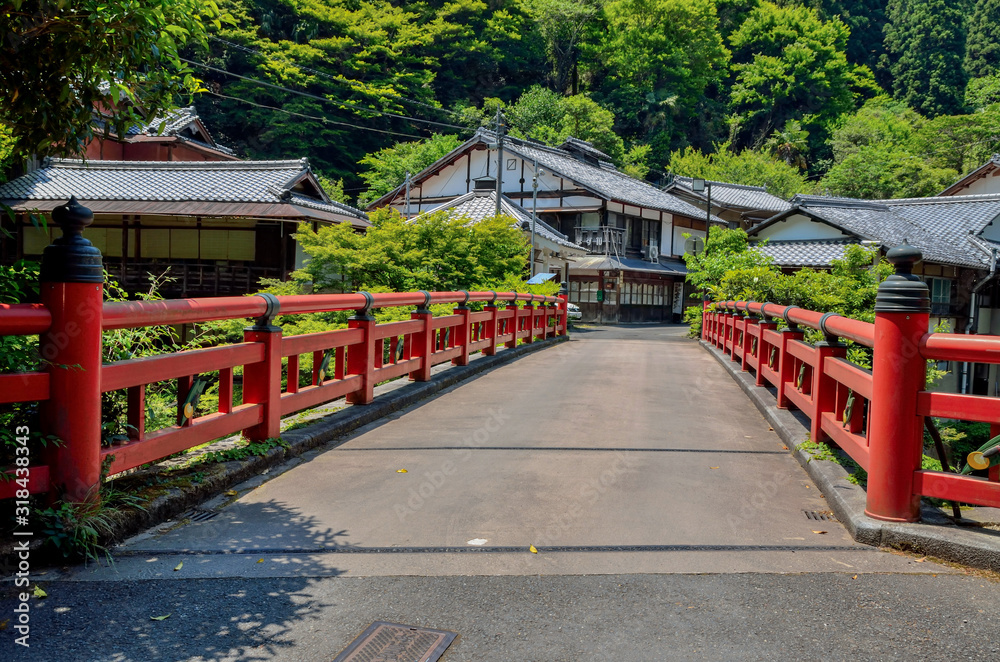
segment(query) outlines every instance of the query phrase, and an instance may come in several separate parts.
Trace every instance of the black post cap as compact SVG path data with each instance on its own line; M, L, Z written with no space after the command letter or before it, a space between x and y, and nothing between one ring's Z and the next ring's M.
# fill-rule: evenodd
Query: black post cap
M88 283L104 283L104 273L101 252L82 236L83 230L93 222L93 213L72 197L67 203L53 209L52 220L62 228L62 236L56 239L44 250L41 265L40 281L45 282Z
M886 258L896 268L896 273L885 280L880 286L876 297L875 312L898 312L929 313L931 309L931 304L928 286L919 277L912 274L913 267L922 260L922 253L904 239L904 243L888 251Z

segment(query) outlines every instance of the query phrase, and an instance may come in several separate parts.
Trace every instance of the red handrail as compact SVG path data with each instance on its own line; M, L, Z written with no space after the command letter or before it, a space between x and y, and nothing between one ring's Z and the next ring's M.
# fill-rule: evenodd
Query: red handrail
M876 324L791 306L732 300L706 304L702 332L703 340L740 364L743 371L756 373L757 386L776 386L778 408L797 407L811 419L810 438L815 441L832 440L869 472L869 515L886 519L911 519L917 517L913 497L921 494L1000 508L1000 470L992 469L989 479L920 470L914 459L919 458L922 439L921 416L938 416L991 423L994 434L1000 434L1000 399L982 396L939 393L923 390L925 360L1000 363L1000 337L923 332L928 326L928 313L889 312L876 314ZM795 325L822 331L828 340L848 339L874 349L875 371L869 371L846 360L846 346L832 341L813 346L802 341L802 333L794 330ZM792 327L776 332L776 320L786 320Z
M100 303L100 285L74 284L48 299L48 305L0 305L0 335L42 335L42 354L51 365L74 364L74 370L50 369L46 372L0 375L0 402L38 401L74 424L60 427L64 443L53 465L35 465L29 492L48 491L52 485L65 488L70 499L93 498L101 461L108 462L111 474L123 471L238 431L255 441L280 435L280 416L346 396L352 403L365 404L372 400L376 383L408 374L416 381L430 380L432 366L445 362L466 366L472 353L494 354L501 343L506 348L568 333L566 298L507 292L484 291L326 294L285 296L270 299L258 296ZM243 343L161 355L100 365L101 331L185 324L260 317L267 323L246 328ZM416 305L410 321L378 324L368 315L355 315L349 322L349 329L285 338L271 320L277 315L388 308ZM145 392L147 385L175 379L178 385L178 424L146 434L145 428ZM100 449L100 393L127 390L129 441ZM219 372L219 411L203 413L184 411L184 401L196 375ZM299 359L302 354L313 355L312 383L300 387ZM425 305L455 303L453 314L436 317L423 309ZM234 370L244 369L243 402L234 402ZM466 302L507 303L507 310L491 305L473 314ZM12 496L15 482L0 482L0 498ZM73 298L83 296L90 298L86 307ZM72 361L62 360L64 350L72 352ZM283 358L289 367L287 381L282 368Z

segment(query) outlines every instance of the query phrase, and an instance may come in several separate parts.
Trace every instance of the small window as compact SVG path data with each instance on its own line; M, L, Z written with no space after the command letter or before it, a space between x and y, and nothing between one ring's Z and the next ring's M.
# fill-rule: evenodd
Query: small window
M932 310L932 314L941 315L945 315L950 312L952 281L948 279L938 278L930 278L930 283Z

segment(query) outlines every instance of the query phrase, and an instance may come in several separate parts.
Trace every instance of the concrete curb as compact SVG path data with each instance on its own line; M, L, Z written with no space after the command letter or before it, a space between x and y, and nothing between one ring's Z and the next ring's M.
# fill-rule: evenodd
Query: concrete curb
M978 568L1000 571L1000 531L957 526L935 509L925 506L922 511L923 522L910 524L885 522L865 516L866 494L862 488L847 481L848 472L839 463L815 458L797 446L808 439L809 430L798 412L778 409L772 389L757 386L749 373L742 372L737 364L717 348L703 341L698 342L721 364L747 395L821 491L838 519L857 542L878 547L888 547L910 551Z
M497 352L494 356L473 355L468 366L454 366L443 364L435 367L431 380L426 382L409 382L404 378L375 387L375 400L369 405L351 406L321 418L306 426L283 433L282 438L289 448L274 447L262 455L215 465L200 483L178 488L171 488L168 493L157 497L147 504L145 511L128 510L116 524L115 534L108 543L119 541L172 518L210 499L223 501L222 492L256 477L261 479L254 484L262 483L280 472L263 477L262 473L278 465L289 464L288 468L303 461L299 456L314 448L345 436L357 429L428 398L450 387L528 354L569 340L569 336L557 336Z

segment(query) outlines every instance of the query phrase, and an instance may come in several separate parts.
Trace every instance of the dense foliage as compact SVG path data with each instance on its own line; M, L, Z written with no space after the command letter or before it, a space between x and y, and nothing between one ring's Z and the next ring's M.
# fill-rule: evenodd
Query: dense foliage
M994 122L1000 97L1000 47L996 41L1000 1L928 0L341 0L219 0L218 5L181 0L115 3L20 0L3 17L10 27L0 73L5 95L0 121L13 134L17 153L58 151L88 137L90 104L108 105L122 93L154 114L167 97L203 85L195 103L219 142L250 158L309 157L314 168L337 189L336 197L366 205L484 126L492 126L498 108L504 111L509 132L556 145L570 135L591 141L629 174L665 184L668 173L691 175L714 159L717 176L741 183L767 183L778 195L807 192L888 197L933 193L999 148ZM876 120L872 99L881 113L909 135L877 135L845 152L844 133ZM134 104L118 104L119 122L127 122ZM23 57L42 50L53 57Z

